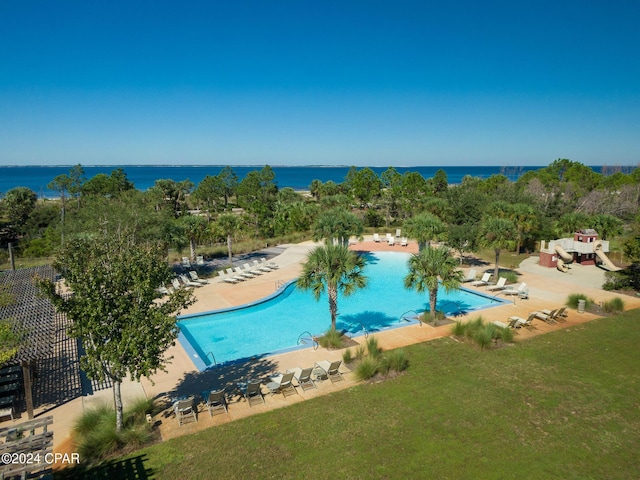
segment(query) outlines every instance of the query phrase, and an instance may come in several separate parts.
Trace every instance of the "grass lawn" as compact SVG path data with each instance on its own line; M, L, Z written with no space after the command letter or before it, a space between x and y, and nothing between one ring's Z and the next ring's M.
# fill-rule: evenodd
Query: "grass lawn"
M316 478L559 479L640 479L640 311L632 311L620 316L600 319L581 326L551 333L499 350L481 352L478 348L447 338L405 348L411 365L403 375L384 382L367 384L227 424L152 446L113 463L110 468L119 468L118 478L194 479L211 478Z

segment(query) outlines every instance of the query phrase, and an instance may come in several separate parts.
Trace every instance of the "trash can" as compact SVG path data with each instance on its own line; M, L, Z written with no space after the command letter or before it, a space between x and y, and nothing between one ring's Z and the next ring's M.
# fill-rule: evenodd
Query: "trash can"
M583 300L578 300L577 312L580 313L584 313L585 309L585 300L581 299Z

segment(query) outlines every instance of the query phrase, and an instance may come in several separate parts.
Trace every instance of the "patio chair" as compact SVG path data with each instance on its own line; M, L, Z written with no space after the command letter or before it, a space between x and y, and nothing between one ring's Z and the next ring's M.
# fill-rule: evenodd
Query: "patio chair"
M178 279L179 278L172 278L172 285L175 290L180 290L178 289L186 288L186 285L182 284Z
M251 267L251 266L248 262L243 264L243 268L245 272L249 273L254 276L263 275L261 274L265 273L256 268Z
M209 282L208 280L200 278L197 272L193 270L191 270L190 272L189 270L189 275L192 281L197 282L203 284L208 284Z
M188 257L182 257L182 266L186 268L191 268L191 263Z
M553 320L558 320L564 318L568 316L566 312L566 307L561 307L555 311L555 315L553 310L544 309L540 311L542 313L549 316L552 316Z
M253 406L253 403L260 403L264 404L265 402L261 387L260 381L249 381L243 391L243 395L248 402L250 407Z
M536 317L534 318L536 318L544 321L549 324L554 324L558 322L554 319L554 317L558 309L554 309L549 312L549 314L546 314L541 311L530 312Z
M204 257L200 255L196 257L196 265L202 266L203 264L204 266Z
M503 293L506 295L515 295L519 296L521 292L523 292L526 290L527 284L523 282L517 287L519 288L513 288L513 286L507 287L509 288L504 289Z
M488 285L491 275L490 273L486 273L482 276L481 280L477 280L470 282L471 287L472 286L481 286Z
M393 246L395 245L395 241L394 237L390 236L389 236L387 240L387 242L389 246Z
M227 403L224 389L219 390L210 392L206 400L206 405L210 413L211 417L213 417L213 411L223 411L226 413L228 413Z
M505 283L506 285L506 278L504 277L500 277L496 285L491 285L487 286L487 290L492 291L504 290L506 288Z
M339 360L332 362L325 360L315 363L315 367L319 369L322 377L325 377L330 379L332 383L344 380L344 378L340 372L339 373L339 368L342 362Z
M194 287L200 287L204 286L199 282L196 282L191 280L184 274L180 274L179 277L183 284L187 286Z
M243 270L240 266L234 268L234 272L237 278L237 276L245 277L246 279L255 278L256 275L254 275L248 272Z
M406 237L402 237L400 245L405 247L408 246L408 238Z
M318 389L315 383L311 377L312 375L313 369L312 367L303 369L297 367L286 372L292 372L298 384L302 389L304 391L311 389Z
M196 423L197 421L197 417L196 412L194 406L194 397L189 397L189 398L176 401L174 405L174 409L176 417L181 427L185 420L189 418L193 418Z
M379 243L381 241L378 233L374 233L373 236L373 240L374 242Z
M271 382L268 383L267 386L272 395L278 393L282 393L285 399L288 393L294 394L298 393L295 387L292 382L294 376L294 372L288 372L283 375L279 375L271 378Z
M515 319L516 321L516 328L524 327L529 328L535 328L533 324L533 320L535 319L535 312L531 314L530 314L526 320L518 316L510 317L510 320Z
M218 273L220 280L226 283L236 284L240 281L228 276L223 270L219 270Z
M469 282L475 281L476 275L476 269L470 269L467 276L463 281L464 283Z
M246 277L235 275L232 269L231 268L227 268L226 270L227 278L231 278L239 282L239 281L243 281L246 280Z
M253 260L253 268L258 270L264 273L267 273L272 271L274 270L266 266L266 264L264 264L264 265L257 260Z
M396 237L401 237L401 229L396 229L395 236Z

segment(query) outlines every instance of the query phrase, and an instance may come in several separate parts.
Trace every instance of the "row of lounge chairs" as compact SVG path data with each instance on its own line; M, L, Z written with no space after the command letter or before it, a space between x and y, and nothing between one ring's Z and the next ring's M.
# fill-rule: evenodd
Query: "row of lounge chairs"
M288 369L286 373L273 376L266 385L271 395L282 393L284 396L298 394L297 387L304 391L317 388L316 382L327 379L333 382L344 380L343 374L339 371L342 362L340 360L332 362L325 360L315 363L313 367ZM173 408L179 426L191 419L197 422L197 408L195 396L175 401ZM221 389L202 394L204 405L212 417L216 412L228 413L228 402L225 390ZM265 404L265 397L262 387L262 383L258 380L249 380L248 382L238 384L239 389L250 407L256 404Z
M497 321L492 322L493 324L502 328L510 328L515 329L525 327L533 327L533 321L537 319L542 320L549 324L555 324L560 320L564 319L569 315L566 311L566 307L562 307L551 310L546 309L538 311L531 312L526 319L518 316L510 316L507 324Z
M252 265L248 263L244 263L242 267L238 266L234 268L228 268L225 270L219 270L218 273L219 277L222 282L235 284L275 270L279 268L275 262L267 262L264 256L260 261L254 260Z
M192 270L187 273L189 274L181 274L171 280L171 287L161 286L156 289L160 294L167 295L171 293L172 289L177 290L182 288L195 287L200 287L204 285L209 283L209 281L198 276L197 272Z
M497 291L507 295L517 296L520 298L528 298L528 293L527 284L523 282L516 288L506 285L506 278L500 277L496 284L490 283L491 273L484 273L480 280L476 280L476 269L470 269L467 276L464 280L465 283L469 283L469 285L476 287L486 286L488 291Z
M396 243L395 238L400 236L400 228L396 232L396 237L394 237L389 233L386 234L385 240L389 246L394 246ZM398 243L402 246L408 246L408 237L402 237ZM378 243L381 242L381 238L378 233L374 233L373 238L374 242Z

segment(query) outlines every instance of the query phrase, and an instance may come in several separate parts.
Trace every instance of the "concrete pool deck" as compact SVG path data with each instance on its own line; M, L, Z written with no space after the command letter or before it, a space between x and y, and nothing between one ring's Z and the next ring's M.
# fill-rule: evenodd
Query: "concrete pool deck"
M180 427L170 409L166 409L154 418L163 440L201 430L216 425L350 387L358 383L351 372L344 367L345 381L334 383L326 380L318 383L318 389L303 391L298 387L298 395L287 396L265 394L265 404L250 407L235 388L236 383L244 379L260 378L265 384L271 374L296 367L310 367L320 360L341 360L343 350L336 351L308 348L203 372L199 372L183 348L178 343L168 351L168 356L173 357L165 372L159 373L149 379L144 378L139 382L126 381L121 385L126 408L126 402L139 397L156 398L167 403L173 398L193 394L199 402L201 392L224 386L230 396L229 413L216 415L212 418L204 405L200 403L197 423L190 423ZM530 257L518 269L520 281L526 282L529 287L529 300L516 299L511 303L495 307L480 313L488 321L498 320L506 322L509 317L515 315L526 318L532 310L560 308L570 293L583 293L600 303L619 295L599 289L604 273L596 267L574 267L568 274L538 266L535 257ZM287 245L283 252L273 259L281 268L236 285L228 284L215 279L209 284L193 290L198 301L182 314L198 313L245 304L273 293L281 283L298 278L305 255L318 243L305 242L297 245ZM68 440L73 423L84 408L100 402L113 402L110 387L70 401L46 413L53 416L54 451L74 451ZM451 326L432 327L427 325L411 325L406 327L374 333L380 345L385 349L397 348L450 335ZM599 317L588 313L579 314L572 309L566 321L553 325L537 320L533 329L517 329L515 340L523 340L536 335L573 326ZM417 244L409 241L409 246L388 246L386 242L373 242L370 235L365 240L350 246L353 250L417 252ZM640 298L625 296L626 309L640 308ZM463 321L478 317L478 312L459 317ZM479 274L484 268L474 266ZM364 337L358 337L355 341L364 342ZM475 289L486 293L485 287Z

